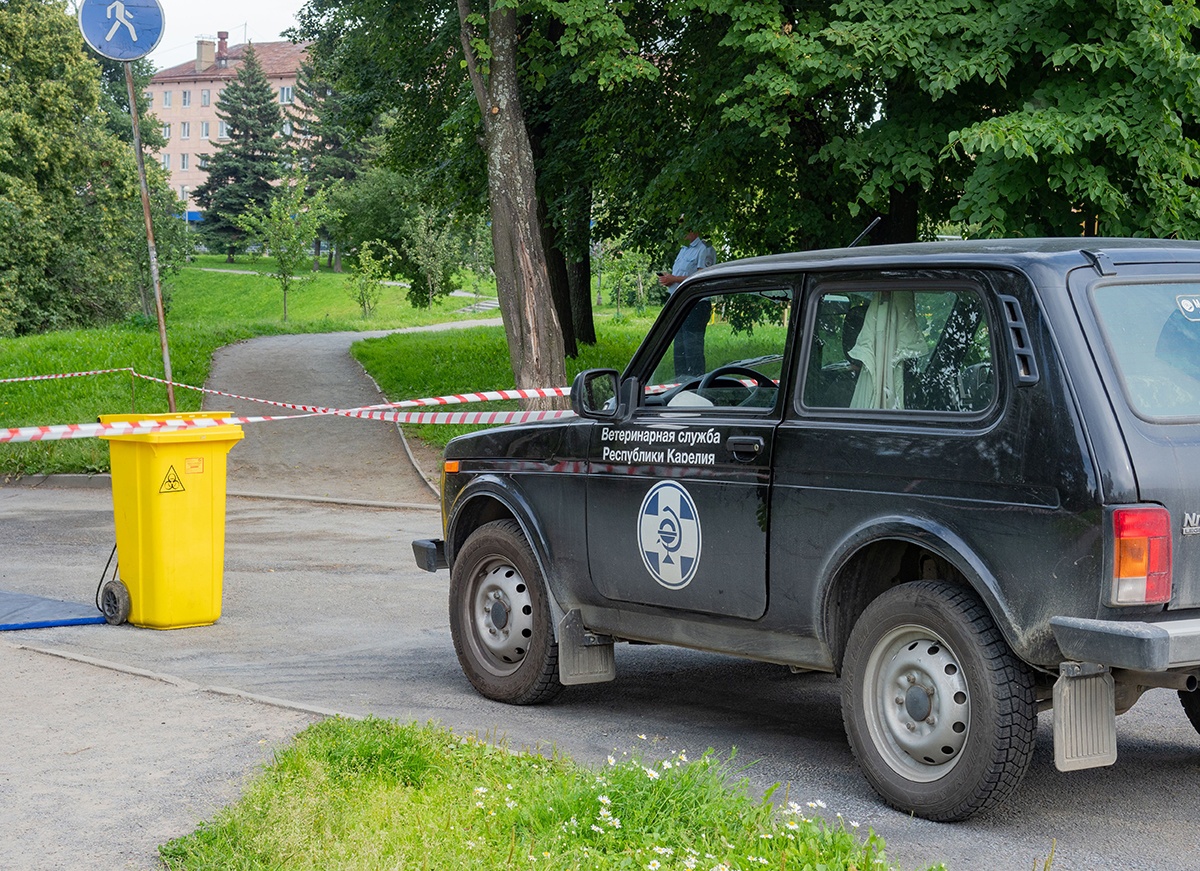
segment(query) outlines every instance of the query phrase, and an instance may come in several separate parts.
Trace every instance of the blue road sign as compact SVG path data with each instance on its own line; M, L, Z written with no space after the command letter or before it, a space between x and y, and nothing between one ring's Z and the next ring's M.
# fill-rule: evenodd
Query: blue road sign
M152 52L161 40L164 29L164 13L158 0L83 0L79 10L79 25L86 42L103 57L120 61L131 61L144 57Z

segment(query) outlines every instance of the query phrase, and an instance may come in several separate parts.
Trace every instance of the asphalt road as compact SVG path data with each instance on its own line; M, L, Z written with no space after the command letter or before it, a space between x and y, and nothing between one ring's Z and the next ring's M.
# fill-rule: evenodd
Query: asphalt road
M615 683L569 688L551 704L517 709L476 696L457 668L446 618L447 575L416 570L408 541L437 533L438 511L232 496L228 507L223 616L214 626L162 632L132 627L84 626L0 634L0 820L0 868L153 868L156 844L189 831L239 794L243 783L282 741L309 722L333 712L438 722L460 733L478 733L520 748L563 750L583 762L600 764L608 754L634 753L650 759L680 751L736 751L755 790L784 783L789 800L816 800L885 837L891 862L905 869L942 859L950 869L1039 869L1054 844L1054 869L1192 869L1200 867L1200 741L1171 692L1154 690L1118 722L1120 759L1114 767L1062 775L1053 766L1049 714L1043 714L1034 764L1019 792L1006 806L964 823L947 826L910 818L883 807L856 769L842 730L836 681L824 675L793 675L785 668L670 648L619 645ZM112 545L112 500L106 490L0 487L0 589L90 602ZM402 446L384 444L368 472L377 476L404 459ZM352 500L360 472L329 476ZM412 505L419 491L391 491L395 504ZM323 402L299 389L277 398ZM252 490L239 477L231 471L230 491Z

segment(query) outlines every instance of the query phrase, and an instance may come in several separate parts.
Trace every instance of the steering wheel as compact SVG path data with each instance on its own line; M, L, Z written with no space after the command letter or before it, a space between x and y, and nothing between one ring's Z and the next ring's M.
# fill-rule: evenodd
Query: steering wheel
M745 366L736 365L720 366L704 375L697 387L698 392L705 390L721 377L730 375L747 376L756 382L758 386L774 390L779 386L774 381L763 374Z

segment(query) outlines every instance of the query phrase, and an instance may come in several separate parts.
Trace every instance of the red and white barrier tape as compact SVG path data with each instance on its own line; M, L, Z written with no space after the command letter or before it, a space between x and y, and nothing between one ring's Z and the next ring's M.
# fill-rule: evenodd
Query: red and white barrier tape
M349 409L341 409L271 401L173 382L174 386L203 393L297 410L307 413L297 415L150 420L23 427L0 429L0 443L11 443L93 438L103 435L127 435L320 416L337 416L397 423L494 425L545 420L573 416L571 411L461 412L447 413L413 412L407 413L391 412L386 409L438 406L506 399L547 398L566 395L570 388L546 388L492 391L427 398ZM0 384L63 379L124 372L145 380L166 384L164 379L143 375L130 368L0 379Z
M475 392L409 400L349 409L338 409L272 401L174 382L142 374L130 367L1 379L0 384L56 380L116 373L129 373L132 377L221 397L253 402L305 412L298 415L150 420L132 422L73 424L0 429L0 444L98 437L102 435L125 435L322 416L336 416L398 423L423 424L493 425L529 422L573 417L575 413L565 410L494 412L393 412L388 409L429 407L492 401L538 398L555 398L569 395L570 387L518 389ZM665 384L646 388L647 393L661 392L677 385Z
M130 367L118 368L83 372L67 373L33 376L0 379L0 384L56 380L124 372L130 373L136 376L139 375Z
M0 443L12 443L92 438L104 435L127 435L279 420L295 419L322 415L305 414L288 416L199 418L160 421L152 420L106 423L58 425L0 429ZM330 413L335 416L361 417L400 423L431 424L463 424L492 425L536 421L574 416L570 411L545 411L433 413L429 412L407 413L378 412L359 414L349 411L334 410Z

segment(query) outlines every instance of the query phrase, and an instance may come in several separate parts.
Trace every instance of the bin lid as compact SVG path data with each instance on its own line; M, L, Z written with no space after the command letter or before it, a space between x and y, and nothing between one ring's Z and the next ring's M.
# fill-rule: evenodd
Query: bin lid
M205 426L158 430L144 433L113 433L98 436L104 439L158 443L169 442L192 442L235 441L244 438L242 427L236 424L219 424ZM233 413L229 411L202 411L204 412L160 413L105 414L99 416L100 423L135 423L143 421L196 420L211 420L232 417Z

